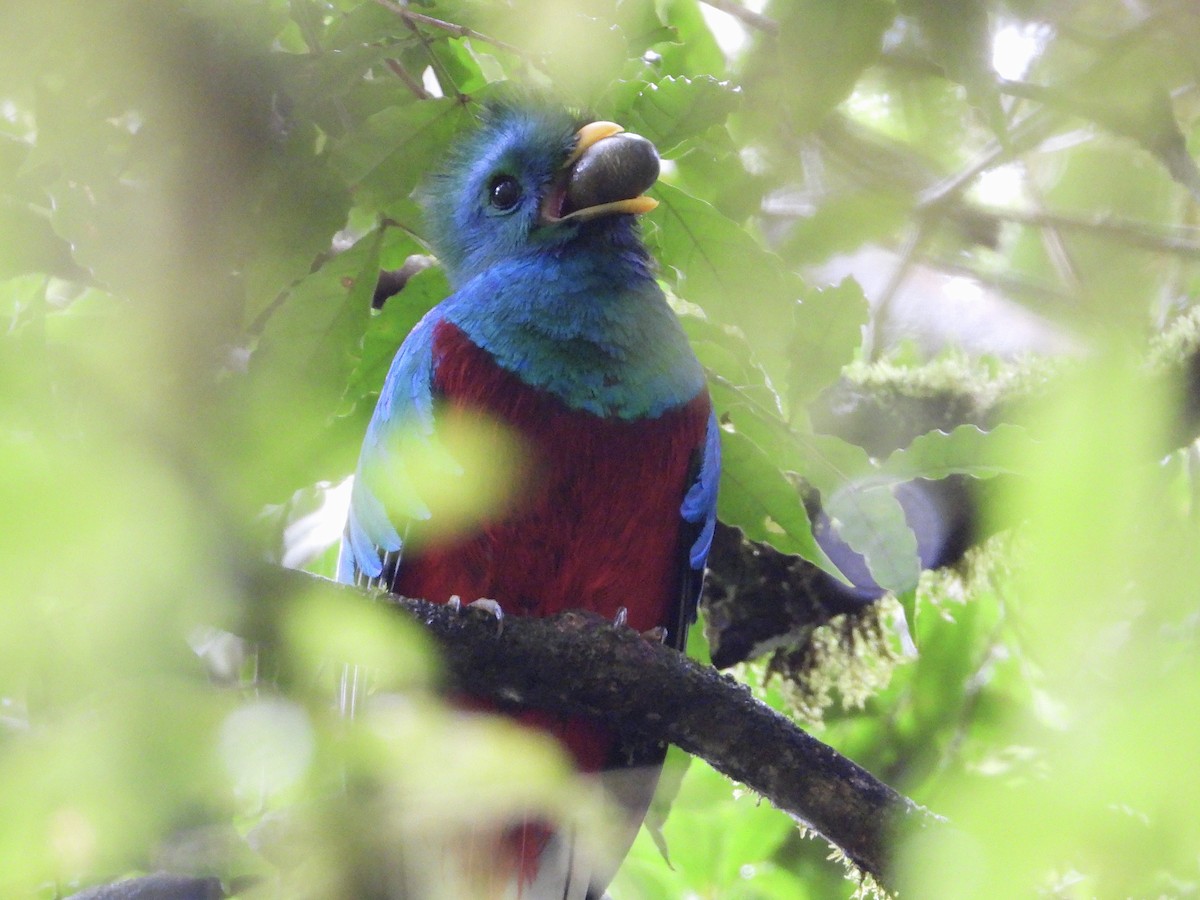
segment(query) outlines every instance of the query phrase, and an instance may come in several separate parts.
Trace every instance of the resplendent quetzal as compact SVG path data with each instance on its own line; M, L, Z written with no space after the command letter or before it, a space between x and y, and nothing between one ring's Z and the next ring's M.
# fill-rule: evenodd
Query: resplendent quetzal
M682 649L694 613L714 524L719 464L718 431L701 367L655 279L653 263L640 238L636 215L657 205L641 193L658 178L658 156L650 142L607 122L584 123L563 110L520 101L489 106L480 127L459 145L425 194L429 235L454 292L429 312L407 337L392 363L362 447L339 564L339 580L383 586L399 594L433 601L493 599L506 614L544 616L581 608L615 620L626 609L628 626L643 632L661 628L670 644ZM509 502L464 530L438 532L436 507L425 504L413 475L404 471L403 448L435 443L445 422L473 414L517 439ZM523 823L495 843L497 863L521 897L597 897L617 866L573 860L570 840L536 823ZM506 708L519 720L557 735L586 773L650 767L638 788L617 790L629 815L629 842L645 813L664 749L634 747L592 721ZM397 480L405 482L400 510L388 506Z

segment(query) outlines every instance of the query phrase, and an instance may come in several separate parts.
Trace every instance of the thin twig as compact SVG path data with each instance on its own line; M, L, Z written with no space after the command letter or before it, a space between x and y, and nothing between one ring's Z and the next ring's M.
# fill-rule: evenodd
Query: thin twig
M1083 286L1079 266L1067 243L1064 239L1057 225L1044 227L1041 232L1041 241L1049 259L1060 278L1072 294L1079 296ZM1026 189L1039 212L1045 213L1047 207L1044 193L1035 179L1029 179L1026 184Z
M457 84L446 68L437 54L433 52L431 38L423 31L411 19L406 17L403 21L405 26L413 36L420 44L426 56L443 93L449 95L452 91L461 103L465 103L469 100L459 89Z
M926 211L959 195L976 177L1001 160L1033 148L1067 118L1067 112L1054 106L1046 105L1045 89L1035 85L998 79L995 85L1000 92L1041 102L1042 106L1011 127L1007 142L995 141L961 171L952 175L924 193L920 199L920 208ZM1171 20L1156 13L1144 18L1108 41L1102 52L1073 80L1082 83L1111 68L1118 57L1164 22ZM1195 186L1182 181L1191 190Z
M1060 308L1076 302L1075 298L1048 284L1039 283L1006 271L985 271L965 263L959 257L937 256L926 260L937 269L952 275L963 276L993 288L1003 294L1024 297L1043 305L1049 304Z
M411 76L397 60L389 58L384 61L388 67L405 85L418 99L432 99L433 95L428 92L423 85Z
M780 25L776 20L747 8L731 0L702 0L706 5L724 12L732 16L751 28L772 36L778 36L780 32Z
M898 262L872 310L864 341L864 351L869 359L873 361L878 359L883 349L883 342L880 338L891 311L892 302L916 261L930 230L930 219L924 216L919 218L906 239Z
M1144 222L1105 215L1087 217L1033 210L1004 209L967 203L967 207L976 214L1032 227L1085 232L1114 239L1128 245L1160 253L1182 256L1189 259L1200 259L1200 230L1188 227L1165 230Z
M929 210L958 196L981 174L1003 160L1034 147L1061 122L1061 114L1043 107L1026 116L1010 128L1007 144L995 140L967 166L922 193L919 199L919 209Z
M391 0L374 0L377 4L399 16L412 25L423 25L441 30L461 38L469 38L483 42L523 57L527 54L522 49L512 44L489 36L466 26L440 19L421 13L414 12Z

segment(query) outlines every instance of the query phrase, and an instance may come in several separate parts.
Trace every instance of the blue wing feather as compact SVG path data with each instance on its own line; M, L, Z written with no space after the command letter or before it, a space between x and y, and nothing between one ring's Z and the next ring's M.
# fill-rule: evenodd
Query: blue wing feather
M716 521L717 498L721 464L719 426L714 409L709 418L699 469L695 479L686 493L681 508L681 514L684 520L692 524L701 524L701 530L689 551L689 562L692 569L702 570L710 550Z
M679 551L679 564L682 574L680 591L668 629L668 642L682 651L686 645L687 630L696 617L696 611L702 588L706 562L711 546L716 523L718 486L720 478L720 431L714 411L709 417L703 445L697 449L693 463L693 477L679 509L684 523Z
M348 518L339 554L337 577L343 583L354 583L360 578L377 579L382 575L385 555L401 553L403 540L380 495L379 480L386 478L389 485L388 496L397 491L395 486L411 487L403 469L404 460L387 449L394 435L404 428L428 442L433 440L432 341L433 329L442 316L443 304L430 311L405 339L389 370L365 437L355 475ZM405 490L406 514L413 519L428 518L429 512L414 490Z

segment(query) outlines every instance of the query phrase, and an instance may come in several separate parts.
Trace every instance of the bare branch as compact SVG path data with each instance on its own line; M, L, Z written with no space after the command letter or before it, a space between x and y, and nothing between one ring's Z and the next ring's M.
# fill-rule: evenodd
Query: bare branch
M410 10L403 6L390 0L374 0L377 4L399 16L411 25L423 25L447 32L457 37L478 40L523 57L527 55L519 47L476 31L467 26L454 23Z
M884 348L883 342L879 338L879 333L887 324L894 298L916 262L928 235L929 230L928 219L922 216L910 229L905 239L899 260L880 295L870 318L864 341L864 350L870 360L878 360Z
M385 60L385 63L388 67L405 85L413 95L419 99L431 99L432 95L427 91L421 83L411 76L397 60L390 58Z
M1114 239L1128 245L1156 252L1181 256L1190 259L1200 259L1200 230L1185 227L1181 228L1165 229L1143 222L1106 215L1083 217L1044 211L1009 209L972 204L965 204L971 211L980 216L987 216L1032 227L1085 232Z

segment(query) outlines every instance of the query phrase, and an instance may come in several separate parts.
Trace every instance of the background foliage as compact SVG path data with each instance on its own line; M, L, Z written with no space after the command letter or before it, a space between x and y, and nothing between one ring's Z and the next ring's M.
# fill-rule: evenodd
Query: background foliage
M1178 371L1195 344L1198 76L1200 17L1190 2L783 0L735 16L692 0L394 4L361 0L19 1L6 4L0 51L0 573L0 895L52 897L127 873L181 865L238 885L282 883L286 896L366 896L360 861L388 852L413 878L430 877L411 848L481 817L535 805L551 813L587 804L554 750L491 721L462 720L432 696L437 665L417 629L382 613L351 615L316 596L283 607L265 599L253 572L262 556L328 573L344 487L385 369L402 336L448 289L437 267L423 269L377 313L370 303L377 273L426 251L413 190L501 81L545 90L651 138L668 161L644 232L710 378L725 428L721 518L752 537L830 567L803 502L818 494L831 525L899 602L881 601L879 639L863 645L829 630L805 685L742 668L771 704L821 722L820 737L958 826L954 839L908 841L897 850L908 896L1183 896L1198 890L1196 519L1195 453L1176 392L1152 373ZM689 766L661 835L643 832L613 897L836 897L857 890L818 842L699 763ZM1005 429L954 429L878 449L818 430L811 413L823 390L845 376L885 396L898 383L1004 410ZM978 515L990 538L950 571L925 572L895 488L901 481L1000 477ZM370 669L376 691L406 697L348 725L334 704L341 661ZM278 652L260 657L227 634L249 611L277 619ZM355 805L360 792L390 803Z

